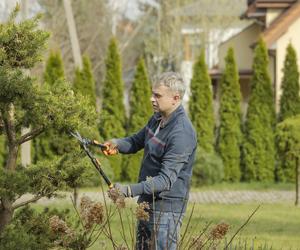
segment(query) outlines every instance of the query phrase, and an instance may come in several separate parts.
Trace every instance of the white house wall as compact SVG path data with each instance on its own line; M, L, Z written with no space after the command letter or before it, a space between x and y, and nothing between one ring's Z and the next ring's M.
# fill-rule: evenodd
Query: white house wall
M235 53L236 59L237 64L239 69L250 69L252 68L253 56L253 50L251 47L252 44L257 41L261 32L261 28L258 24L254 23L253 23L238 34L234 36L222 44L220 45L219 52L219 66L220 70L225 68L225 64L224 59L226 55L229 48L233 47Z

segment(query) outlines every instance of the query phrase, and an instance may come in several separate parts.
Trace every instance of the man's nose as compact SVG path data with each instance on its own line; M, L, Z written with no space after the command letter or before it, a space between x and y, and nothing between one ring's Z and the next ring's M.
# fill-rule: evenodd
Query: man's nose
M155 97L154 99L153 95L151 95L150 100L151 102L155 102Z

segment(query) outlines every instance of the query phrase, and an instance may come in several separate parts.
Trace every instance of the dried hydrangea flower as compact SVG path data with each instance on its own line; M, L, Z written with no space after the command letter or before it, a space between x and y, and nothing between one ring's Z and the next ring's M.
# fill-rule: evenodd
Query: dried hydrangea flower
M229 229L229 225L225 223L221 223L217 225L211 230L210 234L213 240L219 240L223 239L226 234L227 233Z
M69 232L70 228L67 226L66 222L58 217L58 216L55 215L53 216L49 219L49 225L51 230L56 233L64 233L64 234L68 232Z
M149 215L149 211L150 207L148 202L143 202L139 204L138 205L136 209L136 217L138 220L149 221L150 216Z
M113 202L114 203L120 208L125 208L125 199L124 195L120 192L121 191L115 188L112 188L108 190L108 196Z
M94 224L98 224L98 225L102 223L104 219L104 210L103 205L99 202L92 202L88 197L84 197L81 199L80 208L80 213L82 218L84 222L84 227L87 229L91 229Z

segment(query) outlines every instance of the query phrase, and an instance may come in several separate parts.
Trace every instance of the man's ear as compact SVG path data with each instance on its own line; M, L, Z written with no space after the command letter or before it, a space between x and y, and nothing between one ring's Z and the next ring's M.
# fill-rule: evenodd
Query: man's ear
M179 93L176 93L173 98L174 98L175 101L180 101L181 98L180 97Z

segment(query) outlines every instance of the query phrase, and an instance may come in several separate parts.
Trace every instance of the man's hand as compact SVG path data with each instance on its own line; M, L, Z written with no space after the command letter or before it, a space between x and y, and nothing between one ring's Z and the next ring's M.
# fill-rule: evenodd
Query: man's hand
M114 186L115 189L119 190L122 195L124 195L124 197L132 197L131 190L130 186L128 185L123 185L119 183L115 183Z
M102 149L102 151L105 155L109 156L107 155L114 155L118 154L118 152L117 145L110 141L106 141L108 142L104 142L104 145L107 147L104 149Z

